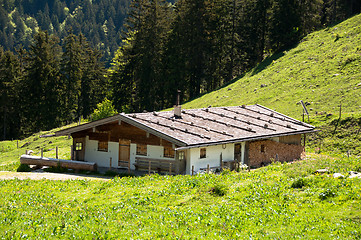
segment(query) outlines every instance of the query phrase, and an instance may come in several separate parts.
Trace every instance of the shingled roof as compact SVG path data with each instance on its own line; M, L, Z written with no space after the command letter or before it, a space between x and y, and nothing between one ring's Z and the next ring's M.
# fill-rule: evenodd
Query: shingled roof
M190 109L182 110L181 118L175 118L173 111L126 114L122 113L108 118L67 129L56 132L55 135L64 135L119 120L124 121L158 136L166 139L182 147L192 147L250 140L267 138L281 136L307 133L315 131L315 127L272 110L260 105L256 104L257 105L224 107L211 107L199 109Z

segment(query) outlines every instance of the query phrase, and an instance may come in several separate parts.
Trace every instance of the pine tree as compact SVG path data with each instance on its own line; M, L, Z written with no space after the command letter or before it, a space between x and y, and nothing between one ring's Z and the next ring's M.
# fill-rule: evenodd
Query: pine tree
M61 65L61 73L63 85L63 91L64 96L62 98L64 102L62 104L64 108L63 117L66 121L70 122L74 121L80 117L79 110L79 102L81 91L81 80L83 76L83 72L82 65L84 61L81 47L77 38L70 29L67 36L64 39L64 52L62 56Z
M20 123L19 112L19 96L18 92L19 86L19 82L21 77L20 64L18 59L13 53L9 51L3 52L2 48L0 48L0 112L1 110L0 119L0 133L2 133L0 138L4 140L9 139L13 137L18 137L20 134L19 127Z
M60 81L59 70L61 49L58 44L59 40L55 37L51 36L50 37L46 31L39 31L34 37L34 42L30 47L29 53L25 69L26 73L24 87L22 90L22 95L24 99L24 113L27 117L27 121L26 123L30 132L38 131L42 129L47 129L55 127L60 123L61 119L59 119L60 95Z

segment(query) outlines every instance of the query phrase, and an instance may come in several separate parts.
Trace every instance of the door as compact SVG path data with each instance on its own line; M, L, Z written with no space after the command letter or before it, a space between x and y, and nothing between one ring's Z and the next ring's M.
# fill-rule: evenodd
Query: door
M177 162L178 160L177 169L177 174L180 174L184 172L186 167L186 155L185 151L177 151Z
M241 160L242 148L241 143L238 143L234 145L234 160L237 162L241 162Z
M128 140L120 139L119 142L119 153L118 166L121 167L125 167L130 169L130 142L132 141Z

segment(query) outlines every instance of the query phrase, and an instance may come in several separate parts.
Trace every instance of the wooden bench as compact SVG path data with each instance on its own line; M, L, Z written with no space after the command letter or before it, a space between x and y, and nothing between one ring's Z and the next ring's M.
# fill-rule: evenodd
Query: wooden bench
M173 173L177 173L177 170L176 161L174 160L158 159L141 157L137 157L135 158L135 162L133 165L135 166L136 170L148 170L149 174L152 171L157 171L158 173L165 172Z

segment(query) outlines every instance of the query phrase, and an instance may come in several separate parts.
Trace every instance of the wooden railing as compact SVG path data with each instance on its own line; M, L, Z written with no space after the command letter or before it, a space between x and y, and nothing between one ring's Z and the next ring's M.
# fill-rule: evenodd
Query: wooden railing
M136 156L134 165L137 171L138 170L142 169L143 170L148 170L149 175L152 171L156 171L159 173L163 172L167 172L170 174L174 173L178 175L178 167L175 160L157 159L153 158L137 157Z

